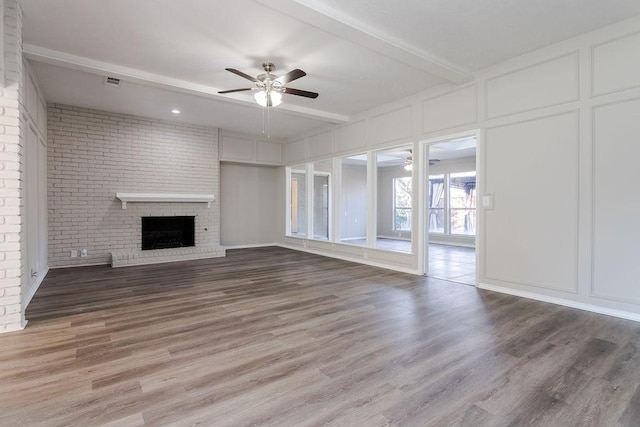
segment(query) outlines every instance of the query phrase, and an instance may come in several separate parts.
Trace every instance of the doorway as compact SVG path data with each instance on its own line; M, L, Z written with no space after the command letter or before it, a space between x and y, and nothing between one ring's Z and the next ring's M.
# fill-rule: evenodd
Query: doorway
M427 276L473 286L477 285L476 250L476 238L478 222L477 207L477 135L474 133L442 138L427 143L427 153L426 200L425 263Z

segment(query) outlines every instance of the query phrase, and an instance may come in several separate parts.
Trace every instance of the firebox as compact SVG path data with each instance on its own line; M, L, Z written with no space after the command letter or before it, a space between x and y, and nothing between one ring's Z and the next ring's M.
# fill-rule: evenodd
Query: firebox
M166 216L164 217L142 217L142 250L149 250L195 246L195 216Z

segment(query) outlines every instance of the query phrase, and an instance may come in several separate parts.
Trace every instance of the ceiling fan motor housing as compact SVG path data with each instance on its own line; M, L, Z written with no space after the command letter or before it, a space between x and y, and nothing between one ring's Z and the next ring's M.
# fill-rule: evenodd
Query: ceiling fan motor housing
M270 75L271 71L275 70L275 66L273 63L267 62L263 62L262 65L263 68L268 75L269 73Z

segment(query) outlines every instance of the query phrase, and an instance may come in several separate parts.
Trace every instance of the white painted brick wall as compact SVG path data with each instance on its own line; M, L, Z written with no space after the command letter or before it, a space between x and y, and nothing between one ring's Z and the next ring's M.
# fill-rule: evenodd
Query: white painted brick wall
M24 246L24 235L22 227L23 209L24 156L22 110L23 94L22 81L23 71L22 48L22 14L16 0L2 0L2 9L4 24L3 45L5 73L4 87L0 87L0 333L23 328L25 323L21 297L21 289L26 279L25 271L26 252Z
M121 202L114 197L117 192L184 193L212 193L219 197L218 129L181 124L63 105L50 105L48 109L48 191L49 217L49 265L55 267L111 262L111 251L141 251L141 216L196 215L196 248L218 250L220 238L220 212L217 200L209 209L205 203L128 203L126 210L121 209ZM87 247L90 256L84 258L70 259L71 250L80 250ZM172 260L181 259L178 253Z

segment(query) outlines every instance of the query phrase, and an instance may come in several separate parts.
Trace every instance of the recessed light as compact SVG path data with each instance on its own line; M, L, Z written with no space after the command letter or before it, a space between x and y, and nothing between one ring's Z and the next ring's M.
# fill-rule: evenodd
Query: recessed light
M172 109L171 112L172 113L178 115L176 114L180 114L180 110L176 109Z

